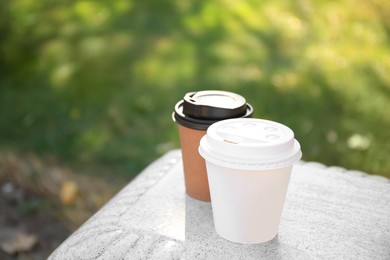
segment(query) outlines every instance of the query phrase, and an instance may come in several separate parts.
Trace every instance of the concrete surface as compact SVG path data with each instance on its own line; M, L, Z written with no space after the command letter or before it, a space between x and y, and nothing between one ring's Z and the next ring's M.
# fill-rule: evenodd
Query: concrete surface
M348 171L339 167L326 167L322 164L300 162L294 166L278 234L272 241L256 245L241 245L224 240L216 234L213 224L211 204L195 200L185 195L180 150L174 150L161 157L147 168L55 250L48 259L208 259L385 259L390 259L390 179L378 176L372 176L356 171Z

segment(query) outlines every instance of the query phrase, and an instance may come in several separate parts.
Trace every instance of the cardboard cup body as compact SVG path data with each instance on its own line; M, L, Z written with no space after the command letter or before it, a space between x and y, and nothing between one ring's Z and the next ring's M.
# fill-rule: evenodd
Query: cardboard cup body
M186 193L190 196L196 199L203 201L210 202L210 196L209 187L206 169L205 160L200 156L198 151L199 143L202 137L206 134L206 130L197 130L178 125L182 152L182 159L183 163Z
M241 170L228 168L206 161L209 181L213 214L216 232L223 238L236 243L249 244L263 243L272 239L277 235L278 229L289 181L292 165L283 168L263 170Z

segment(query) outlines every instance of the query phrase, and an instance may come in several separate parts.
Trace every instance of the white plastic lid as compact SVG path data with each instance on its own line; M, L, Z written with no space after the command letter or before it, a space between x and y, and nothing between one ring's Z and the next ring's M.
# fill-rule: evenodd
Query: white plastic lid
M302 156L299 142L295 140L293 131L285 125L273 121L251 118L239 118L223 120L213 124L208 128L207 133L201 140L199 148L200 155L206 160L216 164L231 168L242 169L264 169L281 168L290 165L299 160Z

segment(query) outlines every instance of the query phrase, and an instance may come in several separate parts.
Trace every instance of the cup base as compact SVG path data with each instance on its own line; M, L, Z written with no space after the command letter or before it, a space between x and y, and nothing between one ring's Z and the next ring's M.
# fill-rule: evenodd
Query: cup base
M231 238L233 239L224 236L224 234L219 233L216 229L216 233L222 238L230 242L241 244L253 245L256 244L261 244L269 242L273 240L277 237L278 233L275 234L269 237L265 237L260 239L259 238L255 239L245 239L239 240L241 239Z

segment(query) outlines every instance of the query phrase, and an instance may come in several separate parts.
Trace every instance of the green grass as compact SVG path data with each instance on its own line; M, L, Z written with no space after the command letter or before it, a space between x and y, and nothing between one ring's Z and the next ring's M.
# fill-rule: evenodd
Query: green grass
M355 1L351 0L319 2L315 1L223 1L131 1L125 0L105 1L39 1L22 0L0 2L0 149L54 156L68 163L92 171L108 171L113 174L133 176L154 159L168 150L179 146L177 128L170 118L174 105L188 91L218 89L236 92L245 96L255 109L255 116L281 122L291 127L302 145L303 159L360 170L390 177L390 21L390 4L386 0Z

